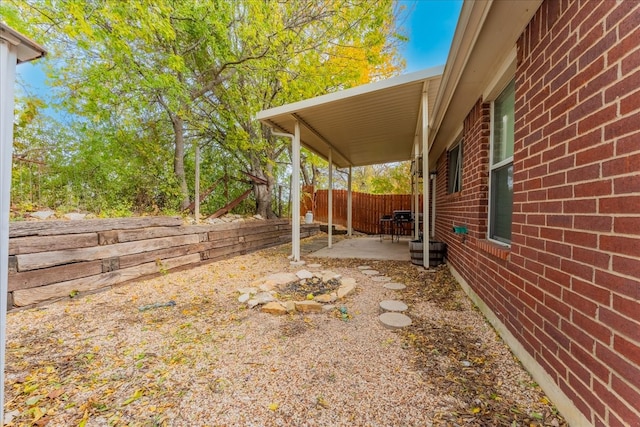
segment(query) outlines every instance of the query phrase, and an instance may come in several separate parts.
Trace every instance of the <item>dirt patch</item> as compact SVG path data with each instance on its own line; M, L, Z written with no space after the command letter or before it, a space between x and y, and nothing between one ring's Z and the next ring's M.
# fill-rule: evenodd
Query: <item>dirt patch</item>
M226 425L401 425L405 426L444 425L566 425L550 403L458 287L450 279L446 270L428 274L405 262L366 261L372 268L407 286L406 291L390 291L356 269L363 260L315 260L335 273L356 279L358 291L339 302L340 310L322 314L293 314L273 316L239 303L237 289L278 271L294 273L301 268L291 266L279 247L71 300L59 301L43 308L11 312L8 317L6 396L5 412L13 415L11 426L157 426ZM415 325L401 333L385 329L378 321L380 301L395 298L405 301ZM177 304L140 311L138 307L173 301Z

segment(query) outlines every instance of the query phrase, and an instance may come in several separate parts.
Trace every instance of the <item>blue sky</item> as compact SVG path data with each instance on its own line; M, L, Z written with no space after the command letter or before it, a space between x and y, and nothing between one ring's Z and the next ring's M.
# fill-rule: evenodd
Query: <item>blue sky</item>
M462 5L462 0L400 0L400 4L405 6L412 12L408 20L403 25L406 34L410 39L401 51L406 60L406 73L445 64Z
M405 6L410 13L406 21L401 24L405 34L410 38L400 51L406 60L406 73L445 64L463 0L399 0L400 5ZM37 61L33 63L26 63L17 67L17 72L21 77L15 91L22 94L46 96L51 91L44 85L45 75Z

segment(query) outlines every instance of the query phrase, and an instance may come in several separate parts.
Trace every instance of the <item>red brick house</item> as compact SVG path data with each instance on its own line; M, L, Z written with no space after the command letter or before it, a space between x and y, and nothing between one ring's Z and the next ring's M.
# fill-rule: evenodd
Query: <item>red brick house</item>
M528 14L527 7L507 2L465 3L440 89L441 103L437 104L431 156L438 175L436 205L436 237L448 243L448 262L465 288L560 409L574 425L640 426L640 2L547 0L539 4L520 32L517 22ZM453 225L466 225L469 235L463 236L452 232Z
M295 152L301 144L327 158L331 164L348 168L374 162L423 159L423 170L435 173L423 182L422 194L429 194L421 211L436 213L424 216L423 233L427 235L435 221L435 239L448 243L447 262L460 283L571 425L640 426L640 2L632 0L465 1L445 69L405 76L261 112L257 119L292 138ZM435 198L430 187L435 182Z

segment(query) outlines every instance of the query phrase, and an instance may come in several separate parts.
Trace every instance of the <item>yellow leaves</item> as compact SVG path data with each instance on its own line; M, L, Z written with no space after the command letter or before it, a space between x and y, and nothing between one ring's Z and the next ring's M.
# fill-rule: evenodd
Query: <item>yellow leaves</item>
M316 397L316 405L325 409L327 409L329 408L329 404L327 400L322 396L321 395Z
M26 383L23 389L23 393L26 394L31 394L31 393L39 388L39 385L35 383Z
M141 389L137 389L132 396L125 400L122 405L125 406L130 404L144 396L144 391Z
M481 410L481 408L477 407L473 407L475 408L472 408L471 412L474 414L478 414Z
M272 411L275 411L279 408L279 404L274 402L274 403L269 404L268 409Z

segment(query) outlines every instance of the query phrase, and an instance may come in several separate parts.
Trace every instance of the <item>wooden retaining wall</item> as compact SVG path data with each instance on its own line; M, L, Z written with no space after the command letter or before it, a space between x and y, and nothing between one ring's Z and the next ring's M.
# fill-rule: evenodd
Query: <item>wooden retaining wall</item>
M288 220L268 220L209 225L184 225L180 217L151 217L146 218L103 219L72 221L19 222L10 224L8 298L8 308L25 307L79 293L92 291L181 267L200 264L247 253L291 241L291 226ZM318 232L318 225L304 224L301 228L301 237L308 237Z

